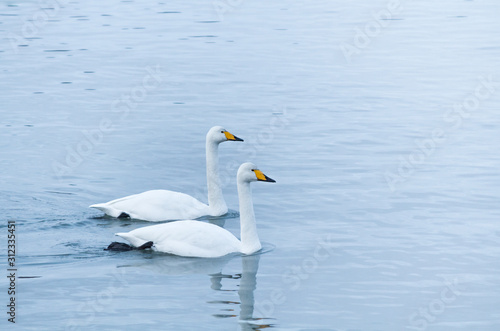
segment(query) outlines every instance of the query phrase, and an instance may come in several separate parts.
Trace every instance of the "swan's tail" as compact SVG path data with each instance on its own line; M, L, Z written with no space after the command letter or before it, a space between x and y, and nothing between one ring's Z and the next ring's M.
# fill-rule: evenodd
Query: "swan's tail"
M122 216L123 212L112 207L105 203L100 203L102 204L94 204L89 206L89 208L92 208L97 209L102 211L106 214L110 216L118 218L126 216ZM126 214L127 217L130 217L128 216L130 215Z
M115 235L119 236L131 243L134 247L139 247L147 243L148 241L138 238L134 236L129 233L115 233Z
M104 210L107 209L105 205L106 204L100 203L102 204L94 204L89 206L89 208L93 208L98 209L102 211L106 211Z

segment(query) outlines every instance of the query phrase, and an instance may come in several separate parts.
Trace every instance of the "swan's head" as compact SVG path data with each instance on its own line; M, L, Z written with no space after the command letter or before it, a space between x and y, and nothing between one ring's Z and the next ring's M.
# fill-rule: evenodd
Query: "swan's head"
M227 141L244 141L244 140L240 138L235 136L220 126L216 126L212 128L211 128L207 134L207 141L211 141L211 142L219 144L219 143Z
M241 165L238 171L237 177L238 181L249 182L259 181L270 182L276 182L276 181L268 177L260 171L256 165L252 163L248 162Z

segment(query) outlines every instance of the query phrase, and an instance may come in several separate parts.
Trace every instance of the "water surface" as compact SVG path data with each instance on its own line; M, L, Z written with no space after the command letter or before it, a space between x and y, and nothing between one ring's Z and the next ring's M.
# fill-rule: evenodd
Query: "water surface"
M3 213L0 227L5 239L8 219L17 221L19 276L35 278L18 279L17 328L24 330L135 330L140 328L170 330L468 330L497 331L500 327L500 304L499 143L499 5L496 1L314 1L310 2L218 1L202 3L179 2L110 1L55 1L41 7L37 1L11 1L0 3L0 208ZM236 255L213 260L180 258L152 252L113 253L102 250L121 233L149 223L109 219L86 206L151 189L162 188L185 192L205 201L204 136L212 125L222 125L245 140L244 144L226 143L219 146L224 192L231 213L221 219L207 219L239 234L235 174L240 163L251 160L278 183L253 185L259 234L265 248L261 255L246 257ZM7 302L6 281L2 279L2 306ZM13 328L3 315L0 325Z

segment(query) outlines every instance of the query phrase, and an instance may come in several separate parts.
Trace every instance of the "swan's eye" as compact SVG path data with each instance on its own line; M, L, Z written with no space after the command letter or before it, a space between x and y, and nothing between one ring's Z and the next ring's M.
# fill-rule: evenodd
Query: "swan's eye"
M224 131L221 131L221 133L224 133Z

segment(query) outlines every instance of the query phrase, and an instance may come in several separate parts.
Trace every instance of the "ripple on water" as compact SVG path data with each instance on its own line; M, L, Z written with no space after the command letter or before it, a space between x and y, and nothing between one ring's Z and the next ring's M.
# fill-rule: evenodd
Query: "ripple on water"
M188 37L195 38L216 38L219 36L213 35L193 35L195 36L190 36Z

